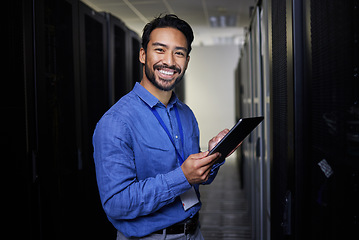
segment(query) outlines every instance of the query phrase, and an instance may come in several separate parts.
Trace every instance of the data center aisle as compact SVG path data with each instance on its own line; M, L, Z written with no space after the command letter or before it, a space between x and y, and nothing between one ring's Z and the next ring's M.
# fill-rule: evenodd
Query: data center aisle
M201 230L205 240L244 240L251 239L251 221L249 217L249 213L247 201L245 197L244 191L240 189L239 172L237 161L233 158L229 158L221 168L214 182L210 185L200 187L201 199L203 205L200 214Z

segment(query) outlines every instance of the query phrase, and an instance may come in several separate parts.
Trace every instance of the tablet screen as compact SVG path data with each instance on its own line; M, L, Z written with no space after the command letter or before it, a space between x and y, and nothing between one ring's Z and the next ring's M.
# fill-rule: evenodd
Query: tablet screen
M209 155L218 152L220 152L222 156L217 162L221 162L225 160L224 159L235 151L246 137L263 121L264 117L254 117L252 118L243 118L238 121L235 125L210 152Z

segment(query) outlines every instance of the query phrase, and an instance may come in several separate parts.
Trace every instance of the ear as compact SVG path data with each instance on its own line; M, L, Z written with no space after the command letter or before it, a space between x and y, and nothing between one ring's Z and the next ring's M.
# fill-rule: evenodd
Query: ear
M142 47L140 50L139 59L142 64L145 64L146 57L146 53L144 49Z

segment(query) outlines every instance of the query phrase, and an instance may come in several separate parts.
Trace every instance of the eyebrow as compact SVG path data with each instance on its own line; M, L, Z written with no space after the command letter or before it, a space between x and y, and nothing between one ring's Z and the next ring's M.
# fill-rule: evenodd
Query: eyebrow
M158 42L154 42L153 44L152 42L152 46L161 46L167 48L168 48L168 45ZM187 48L183 47L178 47L180 46L176 47L175 46L175 50L182 50L186 52L188 51Z

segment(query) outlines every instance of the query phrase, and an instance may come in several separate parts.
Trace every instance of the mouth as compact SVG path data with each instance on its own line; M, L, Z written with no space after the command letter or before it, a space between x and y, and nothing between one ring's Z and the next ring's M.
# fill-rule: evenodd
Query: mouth
M162 69L157 71L160 73L160 78L167 79L172 79L172 78L175 73L176 72L172 70L168 70Z
M159 66L155 66L155 68L158 72L159 73L159 77L163 80L167 80L168 81L173 80L174 75L177 73L179 74L181 71L177 67L173 66L174 67Z

